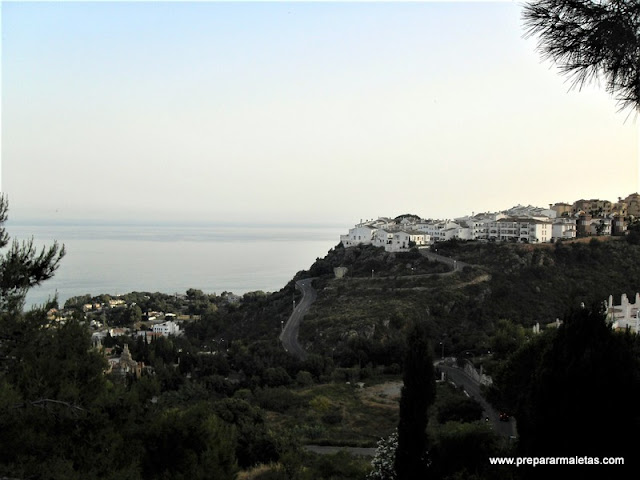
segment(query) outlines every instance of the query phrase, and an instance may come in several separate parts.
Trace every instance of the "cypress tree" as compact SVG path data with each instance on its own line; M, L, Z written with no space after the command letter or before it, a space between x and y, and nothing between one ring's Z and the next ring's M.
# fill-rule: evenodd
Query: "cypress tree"
M435 381L432 356L428 338L426 324L417 322L408 333L408 346L404 361L403 380L404 384L401 393L398 430L398 446L396 451L395 466L398 480L417 479L425 478L428 466L428 442L426 430L428 419L428 407L433 403L435 396Z

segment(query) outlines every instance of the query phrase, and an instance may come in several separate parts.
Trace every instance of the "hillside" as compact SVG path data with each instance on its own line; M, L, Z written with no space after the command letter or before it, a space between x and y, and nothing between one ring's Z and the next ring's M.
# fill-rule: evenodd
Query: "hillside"
M237 339L256 349L265 348L274 352L281 348L278 339L283 324L291 314L294 301L299 303L300 293L294 286L296 280L313 277L318 297L300 326L299 339L309 353L331 358L340 367L401 364L406 326L414 319L426 320L430 325L434 348L440 354L452 355L469 350L477 353L490 348L489 340L499 319L506 319L529 328L538 322L543 326L563 317L571 308L603 302L612 294L617 302L623 292L632 297L640 288L640 247L624 240L610 238L602 240L594 238L586 242L531 245L450 241L438 244L438 253L469 264L463 271L451 272L451 267L428 259L416 249L405 253L390 253L372 246L344 248L339 245L314 262L308 270L301 271L280 291L269 294L246 294L238 304L217 303L217 310L204 314L202 320L189 326L190 337L203 345L221 337L230 343ZM334 267L346 267L345 278L335 278Z
M309 351L330 356L340 364L390 364L398 361L404 336L403 329L413 318L426 319L430 323L435 345L443 341L446 355L469 350L480 350L489 348L488 337L493 331L497 320L505 318L529 328L537 322L543 325L562 318L570 308L604 302L611 294L617 300L623 292L632 297L639 290L640 266L640 247L622 240L610 239L603 241L594 238L587 243L579 242L537 245L502 244L469 242L447 242L438 244L438 252L473 265L461 272L441 275L448 267L427 260L417 252L405 254L390 254L372 247L335 248L323 259L319 259L306 274L319 277L314 283L319 297L300 327L300 340ZM331 272L334 266L348 266L346 278L336 279Z

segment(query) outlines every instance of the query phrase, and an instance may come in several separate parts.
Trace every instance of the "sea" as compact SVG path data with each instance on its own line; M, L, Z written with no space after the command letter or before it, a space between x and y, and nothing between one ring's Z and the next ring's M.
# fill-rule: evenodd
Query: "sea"
M208 294L228 292L240 295L253 291L276 292L285 286L298 271L308 269L317 258L322 258L339 243L339 236L349 229L339 225L207 224L120 225L112 224L52 224L24 223L14 224L7 222L5 228L11 239L22 242L32 240L38 251L51 245L55 241L65 246L66 253L54 277L31 289L26 297L25 308L41 305L57 295L60 306L70 297L87 294L94 296L101 294L118 295L135 291L180 294L191 288L199 289Z

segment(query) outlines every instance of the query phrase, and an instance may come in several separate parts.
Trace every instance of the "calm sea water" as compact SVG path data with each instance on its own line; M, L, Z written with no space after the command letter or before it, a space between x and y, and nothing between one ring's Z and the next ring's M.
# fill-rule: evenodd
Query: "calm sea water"
M207 293L220 293L227 291L239 294L259 290L271 292L280 290L298 271L309 268L317 257L322 257L339 242L339 236L346 228L339 226L278 226L272 225L252 226L230 225L197 226L65 225L13 225L8 223L5 228L12 239L25 240L32 238L38 247L52 244L54 240L65 245L67 252L54 278L31 290L28 295L26 305L41 304L57 292L60 304L70 297L85 294L97 295L103 293L114 295L137 291L183 293L190 288L200 289Z

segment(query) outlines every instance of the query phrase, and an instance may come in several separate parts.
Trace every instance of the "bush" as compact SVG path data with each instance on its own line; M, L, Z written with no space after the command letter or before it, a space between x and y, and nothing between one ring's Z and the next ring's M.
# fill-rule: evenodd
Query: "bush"
M481 419L483 410L481 405L475 400L471 398L460 398L458 397L442 405L438 409L437 418L438 422L443 424L449 421L472 422Z
M262 378L265 385L269 387L273 387L286 386L291 383L291 379L285 369L281 367L274 368L269 368L265 369Z
M331 407L331 403L330 399L323 395L319 395L314 397L313 399L309 401L309 406L315 411L320 413L324 413L328 411Z
M300 406L302 403L301 399L285 387L278 387L274 388L257 388L254 393L256 400L261 408L277 412L282 413L292 408Z
M397 363L391 363L393 364L384 367L384 374L394 375L398 375L402 373L402 369L400 365Z
M313 378L313 377L310 372L306 371L302 370L304 371L299 371L297 375L296 376L296 383L300 386L304 387L312 385L314 383Z
M343 419L341 412L337 411L336 412L328 413L322 416L322 419L323 423L330 425L335 425L341 423Z
M367 480L395 480L397 476L394 465L395 461L396 452L398 445L398 435L396 431L388 437L380 439L377 444L376 452L372 461L371 462L372 470L366 477Z
M310 472L311 478L328 479L338 480L357 479L364 478L370 468L369 463L365 459L352 456L347 451L341 451L332 455L321 455L310 461L308 467Z

